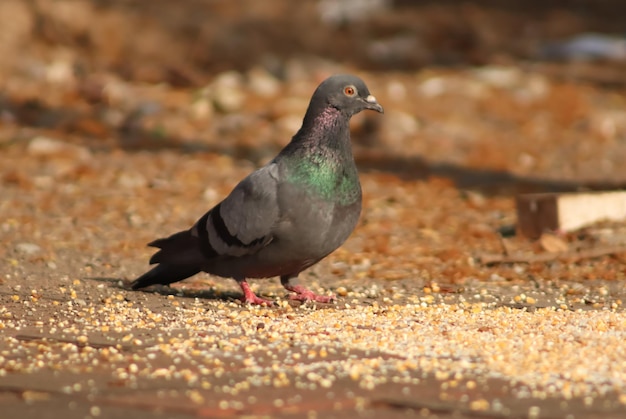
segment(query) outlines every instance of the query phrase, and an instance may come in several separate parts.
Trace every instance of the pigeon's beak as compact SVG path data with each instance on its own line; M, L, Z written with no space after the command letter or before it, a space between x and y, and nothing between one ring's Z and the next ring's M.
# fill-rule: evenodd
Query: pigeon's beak
M374 96L370 94L364 100L366 109L374 110L380 113L384 113L384 111L383 107L379 104Z

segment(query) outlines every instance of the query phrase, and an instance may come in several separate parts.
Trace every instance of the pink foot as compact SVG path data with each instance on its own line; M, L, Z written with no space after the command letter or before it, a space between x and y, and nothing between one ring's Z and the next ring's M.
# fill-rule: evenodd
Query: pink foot
M248 283L244 280L245 281L239 281L240 286L244 294L241 299L243 303L248 303L254 305L260 305L273 306L275 303L272 301L261 298L255 295L251 289Z
M285 288L289 291L296 293L289 296L290 299L300 301L313 301L323 303L332 303L335 299L334 295L329 296L325 296L316 294L310 290L301 285L286 285Z

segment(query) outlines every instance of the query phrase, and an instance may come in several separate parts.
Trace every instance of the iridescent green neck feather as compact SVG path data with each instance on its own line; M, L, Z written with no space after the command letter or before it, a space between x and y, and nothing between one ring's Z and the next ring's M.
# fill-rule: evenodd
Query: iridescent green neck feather
M351 148L349 129L349 118L336 109L332 108L327 108L314 115L307 114L301 130L297 133L281 155L287 164L288 170L288 181L301 186L324 199L330 201L334 201L342 205L349 205L359 201L361 197L361 190L358 175ZM310 130L310 126L316 127Z
M323 156L319 154L315 154L306 159L300 160L291 167L289 181L308 189L313 193L328 201L334 201L342 205L349 205L356 202L360 199L360 191L361 192L358 174L353 162L341 166L334 161L330 162Z

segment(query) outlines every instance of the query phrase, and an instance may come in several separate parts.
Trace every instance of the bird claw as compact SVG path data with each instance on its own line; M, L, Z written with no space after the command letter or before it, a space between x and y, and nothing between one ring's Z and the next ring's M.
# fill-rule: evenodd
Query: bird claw
M272 301L261 298L254 294L249 285L245 280L241 280L239 283L243 293L243 297L242 295L241 300L245 305L247 303L253 305L264 305L270 307L276 304Z
M301 301L301 302L312 301L320 303L330 303L334 302L336 298L334 295L326 296L317 294L301 285L292 285L287 281L283 281L281 277L281 282L283 282L283 286L289 291L294 292L289 297L290 300ZM275 302L261 298L254 294L249 285L245 280L238 281L243 292L241 300L244 304L272 306L276 306Z
M263 306L264 305L270 307L275 305L276 303L270 300L264 299L257 296L253 294L252 296L245 296L247 295L242 296L241 300L243 304L259 305Z
M327 296L315 294L315 293L307 289L295 291L297 293L289 295L289 299L304 302L308 301L312 301L322 303L331 303L335 301L336 297L333 295Z

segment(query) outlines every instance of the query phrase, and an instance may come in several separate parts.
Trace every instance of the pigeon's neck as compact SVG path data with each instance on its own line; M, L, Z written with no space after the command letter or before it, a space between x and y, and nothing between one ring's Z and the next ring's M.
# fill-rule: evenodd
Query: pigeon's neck
M300 143L300 147L309 148L327 149L330 151L334 150L340 153L347 153L351 158L351 149L349 125L349 118L336 108L332 107L326 107L320 110L314 109L309 109L304 119L302 127L294 138L294 142Z
M324 199L336 201L343 205L350 205L360 202L361 192L358 175L351 148L348 117L335 108L327 108L315 114L307 113L302 128L294 137L291 142L284 150L281 157L288 162L290 181L304 186L316 193Z
M342 170L346 167L354 166L354 161L350 139L349 122L350 118L334 107L327 107L317 111L310 108L305 116L302 126L281 154L288 159L294 157L293 161L309 161L315 166L323 166L330 170Z

